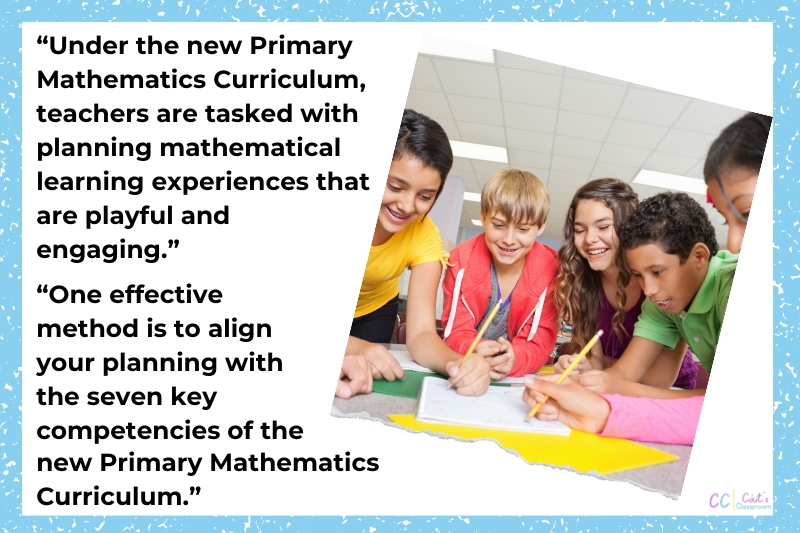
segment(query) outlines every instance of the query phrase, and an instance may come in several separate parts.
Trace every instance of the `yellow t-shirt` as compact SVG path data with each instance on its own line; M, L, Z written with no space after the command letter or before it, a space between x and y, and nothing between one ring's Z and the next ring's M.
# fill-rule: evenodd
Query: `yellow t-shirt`
M399 232L395 234L384 244L371 247L360 290L354 319L379 309L399 293L399 278L406 269L426 262L440 261L444 256L441 239L437 228L428 216L415 219Z

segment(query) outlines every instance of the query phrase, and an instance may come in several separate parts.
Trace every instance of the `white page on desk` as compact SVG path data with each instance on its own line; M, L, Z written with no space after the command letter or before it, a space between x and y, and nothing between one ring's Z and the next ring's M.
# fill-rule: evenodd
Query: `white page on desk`
M479 397L461 396L454 390L446 390L448 382L440 379L424 378L416 418L421 421L469 426L512 431L566 435L570 435L570 428L556 421L540 421L535 418L529 422L524 422L530 408L522 401L522 388L490 387L485 394Z
M427 373L435 373L435 372L416 363L411 357L409 351L389 350L389 352L400 364L403 370L412 370Z

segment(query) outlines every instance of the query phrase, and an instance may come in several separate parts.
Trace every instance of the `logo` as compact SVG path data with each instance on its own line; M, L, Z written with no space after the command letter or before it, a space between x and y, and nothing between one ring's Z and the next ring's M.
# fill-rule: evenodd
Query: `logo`
M735 489L728 492L712 493L709 499L709 506L721 513L726 512L730 512L760 510L772 510L771 498L767 492L737 492Z

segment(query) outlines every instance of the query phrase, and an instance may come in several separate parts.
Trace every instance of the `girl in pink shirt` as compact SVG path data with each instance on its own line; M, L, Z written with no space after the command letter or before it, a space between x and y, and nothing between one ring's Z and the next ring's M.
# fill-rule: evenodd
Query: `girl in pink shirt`
M692 445L698 424L704 396L673 399L657 399L606 394L598 395L568 378L561 385L554 383L557 375L525 379L526 390L523 395L524 400L531 408L538 402L545 402L545 395L550 397L536 415L539 420L557 420L574 429L597 434L604 437L614 437L646 442Z

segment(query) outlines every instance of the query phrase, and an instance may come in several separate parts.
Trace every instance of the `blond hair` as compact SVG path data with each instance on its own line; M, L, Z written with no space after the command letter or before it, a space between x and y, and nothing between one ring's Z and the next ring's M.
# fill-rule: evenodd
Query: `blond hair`
M540 227L545 224L549 213L550 203L549 195L543 183L532 173L516 169L504 169L495 173L489 180L483 188L481 196L481 213L485 218L495 213L500 213L505 217L507 222L518 224L523 223L532 224Z

